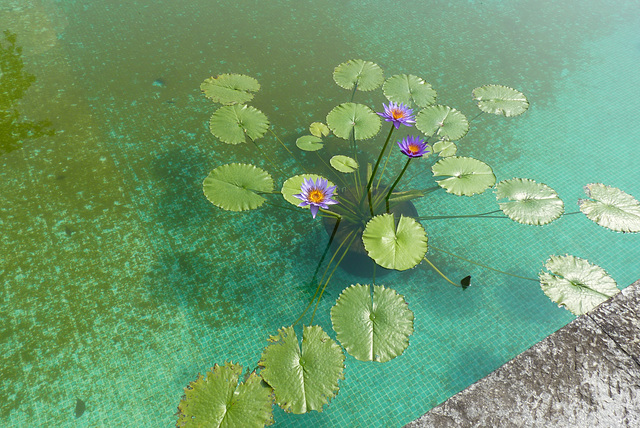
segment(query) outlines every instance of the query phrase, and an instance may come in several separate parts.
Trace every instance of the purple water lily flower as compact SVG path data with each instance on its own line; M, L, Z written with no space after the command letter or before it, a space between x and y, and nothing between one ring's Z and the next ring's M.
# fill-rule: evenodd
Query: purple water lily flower
M423 139L409 135L402 140L397 142L398 146L399 146L402 153L411 158L421 157L425 154L430 152L429 147Z
M396 129L399 129L400 125L411 126L415 123L413 112L413 110L401 103L389 102L388 106L383 104L384 109L384 113L378 112L377 114L383 117L387 122L392 122Z
M318 178L314 184L313 179L307 179L305 178L301 186L301 193L293 195L295 197L303 201L298 206L303 207L309 205L313 217L314 219L320 208L329 209L328 205L339 203L332 199L336 186L329 187L327 179Z

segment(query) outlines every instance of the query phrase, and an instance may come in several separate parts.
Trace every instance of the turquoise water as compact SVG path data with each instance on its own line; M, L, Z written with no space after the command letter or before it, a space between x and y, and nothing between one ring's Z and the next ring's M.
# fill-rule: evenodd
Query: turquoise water
M57 135L24 141L20 148L0 154L1 316L0 422L8 426L171 426L184 386L211 366L228 360L254 367L269 336L294 320L312 292L305 287L327 238L318 220L268 207L242 214L220 211L204 199L200 184L213 167L235 161L260 163L249 146L224 146L208 133L207 120L215 107L200 94L199 83L210 76L235 71L256 77L263 86L252 104L266 113L279 136L289 144L350 94L334 85L330 74L336 65L353 57L377 62L387 75L416 73L435 87L439 101L474 117L471 89L486 83L502 83L522 90L532 103L528 113L513 119L481 116L459 146L459 154L479 158L492 166L499 180L520 176L546 183L559 193L571 213L586 183L604 182L640 198L640 119L640 3L636 1L569 1L551 5L543 1L404 2L402 8L391 8L388 2L192 1L83 2L42 0L29 2L0 0L0 29L16 32L26 70L37 77L18 105L22 115L31 120L51 119ZM340 392L322 413L294 416L275 409L275 426L402 426L482 377L574 318L550 302L535 283L507 277L434 253L430 258L454 279L471 273L474 285L463 293L443 281L426 266L390 275L379 282L404 294L417 319L406 353L386 364L362 363L348 356ZM549 255L571 253L604 267L623 288L640 277L640 236L613 233L576 214L537 229L502 220L444 220L425 223L430 244L521 276L535 276ZM474 213L495 210L495 196L489 192L469 199L441 193L417 203L420 214ZM318 323L333 336L327 312L344 286L364 280L337 271L319 310ZM379 107L385 99L379 92L358 95L357 101ZM432 184L428 168L418 166L408 175ZM80 418L73 415L77 397L87 404ZM261 143L288 160L270 138Z

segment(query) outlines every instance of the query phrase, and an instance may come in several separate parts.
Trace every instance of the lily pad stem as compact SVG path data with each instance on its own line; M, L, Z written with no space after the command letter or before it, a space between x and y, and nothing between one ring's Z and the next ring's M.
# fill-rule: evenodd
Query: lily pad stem
M435 271L447 281L457 287L462 287L461 285L457 284L452 281L447 277L438 269L437 269L435 265L426 258L426 256L425 255L424 259Z
M266 160L276 169L283 175L285 175L284 171L277 165L273 162L269 156L260 148L254 140L245 133L246 138L254 144L254 145Z
M282 141L275 133L270 127L269 130L271 133L282 146L291 156L301 167L305 173L308 173L304 165Z
M489 215L503 211L499 210L495 210L493 211L478 214L466 215L456 215L426 216L418 217L417 220L436 220L440 219L459 218L509 218L504 215L495 216Z
M392 122L389 133L381 151L379 155L373 170L368 182L366 191L368 196L369 203L369 207L371 212L372 217L374 216L373 205L371 199L371 186L379 165L381 159L385 151L392 134L395 128L394 124Z
M350 102L354 102L353 101L358 85L358 81L356 81L356 84L355 82L354 87L350 98Z
M413 158L409 157L398 177L392 185L387 194L385 199L386 207L386 212L389 213L389 199L393 191L405 172L406 171L409 164L412 159Z
M517 275L502 271L477 262L472 261L463 257L459 256L444 250L437 248L430 244L429 248L449 255L465 261L472 264L506 275L514 277L521 279L530 280L530 281L539 282L539 279L530 278Z

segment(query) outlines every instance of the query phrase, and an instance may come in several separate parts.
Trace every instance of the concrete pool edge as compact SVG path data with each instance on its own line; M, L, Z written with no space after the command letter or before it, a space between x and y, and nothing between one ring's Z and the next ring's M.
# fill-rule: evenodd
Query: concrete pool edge
M493 427L536 426L573 427L577 426L610 427L640 426L640 279L589 313L581 316L488 375L409 424L404 428L489 426Z

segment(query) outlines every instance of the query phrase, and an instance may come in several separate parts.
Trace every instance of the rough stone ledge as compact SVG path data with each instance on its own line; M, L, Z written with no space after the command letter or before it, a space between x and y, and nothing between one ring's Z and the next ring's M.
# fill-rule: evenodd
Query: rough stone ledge
M640 427L640 279L613 298L554 333L490 374L409 424L404 428L489 427Z

